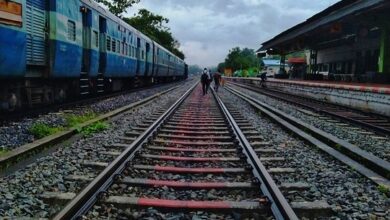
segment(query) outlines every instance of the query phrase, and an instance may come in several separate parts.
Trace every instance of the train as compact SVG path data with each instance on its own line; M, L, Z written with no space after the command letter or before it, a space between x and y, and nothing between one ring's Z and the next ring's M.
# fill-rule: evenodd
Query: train
M8 111L24 108L32 108L38 105L62 102L70 99L119 91L138 86L185 79L188 75L188 66L184 61L101 6L92 0L0 0L0 109Z

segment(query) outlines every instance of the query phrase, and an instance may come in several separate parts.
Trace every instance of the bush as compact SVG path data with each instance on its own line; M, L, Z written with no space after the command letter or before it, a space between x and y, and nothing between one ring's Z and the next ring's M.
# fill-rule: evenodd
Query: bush
M79 130L78 131L86 137L89 137L93 135L91 134L97 133L101 131L105 130L109 128L109 125L105 122L97 122L90 125Z
M33 135L34 135L34 137L39 139L56 133L63 130L63 128L61 127L52 127L43 123L35 123L29 128L29 132Z
M95 113L89 112L87 113L82 115L78 115L70 114L65 116L65 117L67 124L68 127L75 127L85 122L95 118L97 115Z

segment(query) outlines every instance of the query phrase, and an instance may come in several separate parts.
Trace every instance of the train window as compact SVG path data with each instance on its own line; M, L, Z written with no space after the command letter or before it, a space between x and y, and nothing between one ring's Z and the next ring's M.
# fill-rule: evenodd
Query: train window
M68 24L67 22L68 28L68 39L72 41L76 41L76 25L74 21L68 20Z
M120 48L121 44L120 46L120 42L121 41L117 40L117 52L120 53L121 53Z
M127 43L124 43L124 55L127 56L128 56L128 48Z
M114 38L112 41L112 51L115 52L116 52L116 42Z
M145 55L143 49L142 51L142 60L146 59L145 58Z
M111 39L108 35L107 40L107 51L110 51L111 49Z
M97 31L93 31L94 38L95 42L95 46L98 47L99 47L99 39L98 32Z
M129 45L129 56L132 57L132 47L133 46Z

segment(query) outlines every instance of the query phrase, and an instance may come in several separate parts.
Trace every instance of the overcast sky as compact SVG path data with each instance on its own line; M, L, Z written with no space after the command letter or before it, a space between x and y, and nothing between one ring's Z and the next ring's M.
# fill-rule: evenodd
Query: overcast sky
M306 19L339 1L337 0L226 0L140 0L142 1L128 10L127 16L131 16L138 12L138 9L145 8L155 13L162 15L170 20L168 26L170 27L174 37L178 39L186 56L186 62L190 64L197 64L201 66L216 66L219 62L223 62L229 50L236 46L258 49L262 43L288 28L306 20Z

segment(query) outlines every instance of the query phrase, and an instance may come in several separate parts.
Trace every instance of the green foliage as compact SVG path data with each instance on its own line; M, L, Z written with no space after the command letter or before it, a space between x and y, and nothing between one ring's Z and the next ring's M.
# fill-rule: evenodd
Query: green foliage
M54 134L63 130L63 127L52 127L43 123L34 123L29 129L29 131L34 137L39 139Z
M379 191L387 195L390 193L390 189L384 185L378 185L378 187L377 187Z
M0 149L0 157L3 156L5 156L9 151L4 149Z
M114 14L115 15L120 17L122 13L126 12L126 9L132 6L132 5L140 2L140 0L95 0L96 2L101 3L107 6L110 12Z
M225 63L223 62L221 63L219 63L217 67L218 71L222 73L224 71L225 67Z
M238 47L234 47L236 48L231 49L225 60L224 65L226 68L230 68L234 71L240 70L244 70L252 67L256 67L260 64L260 60L256 55L253 49L246 48L242 49Z
M90 112L87 113L82 115L78 115L70 114L65 116L65 119L68 127L75 127L94 118L98 116L94 113Z
M155 14L145 9L140 9L137 15L131 18L124 18L123 20L155 41L182 59L186 56L179 50L180 44L173 36L171 32L169 27L164 26L169 23L169 19L157 14Z
M78 132L82 134L86 137L88 137L92 136L92 134L100 132L105 130L109 128L109 125L105 122L97 122L81 129L78 129Z
M36 123L32 125L29 129L29 131L35 138L39 139L54 134L58 132L63 131L67 128L76 127L83 123L95 118L97 115L93 113L87 113L83 115L77 115L71 114L65 115L66 124L65 128L63 127L55 127L42 123Z

